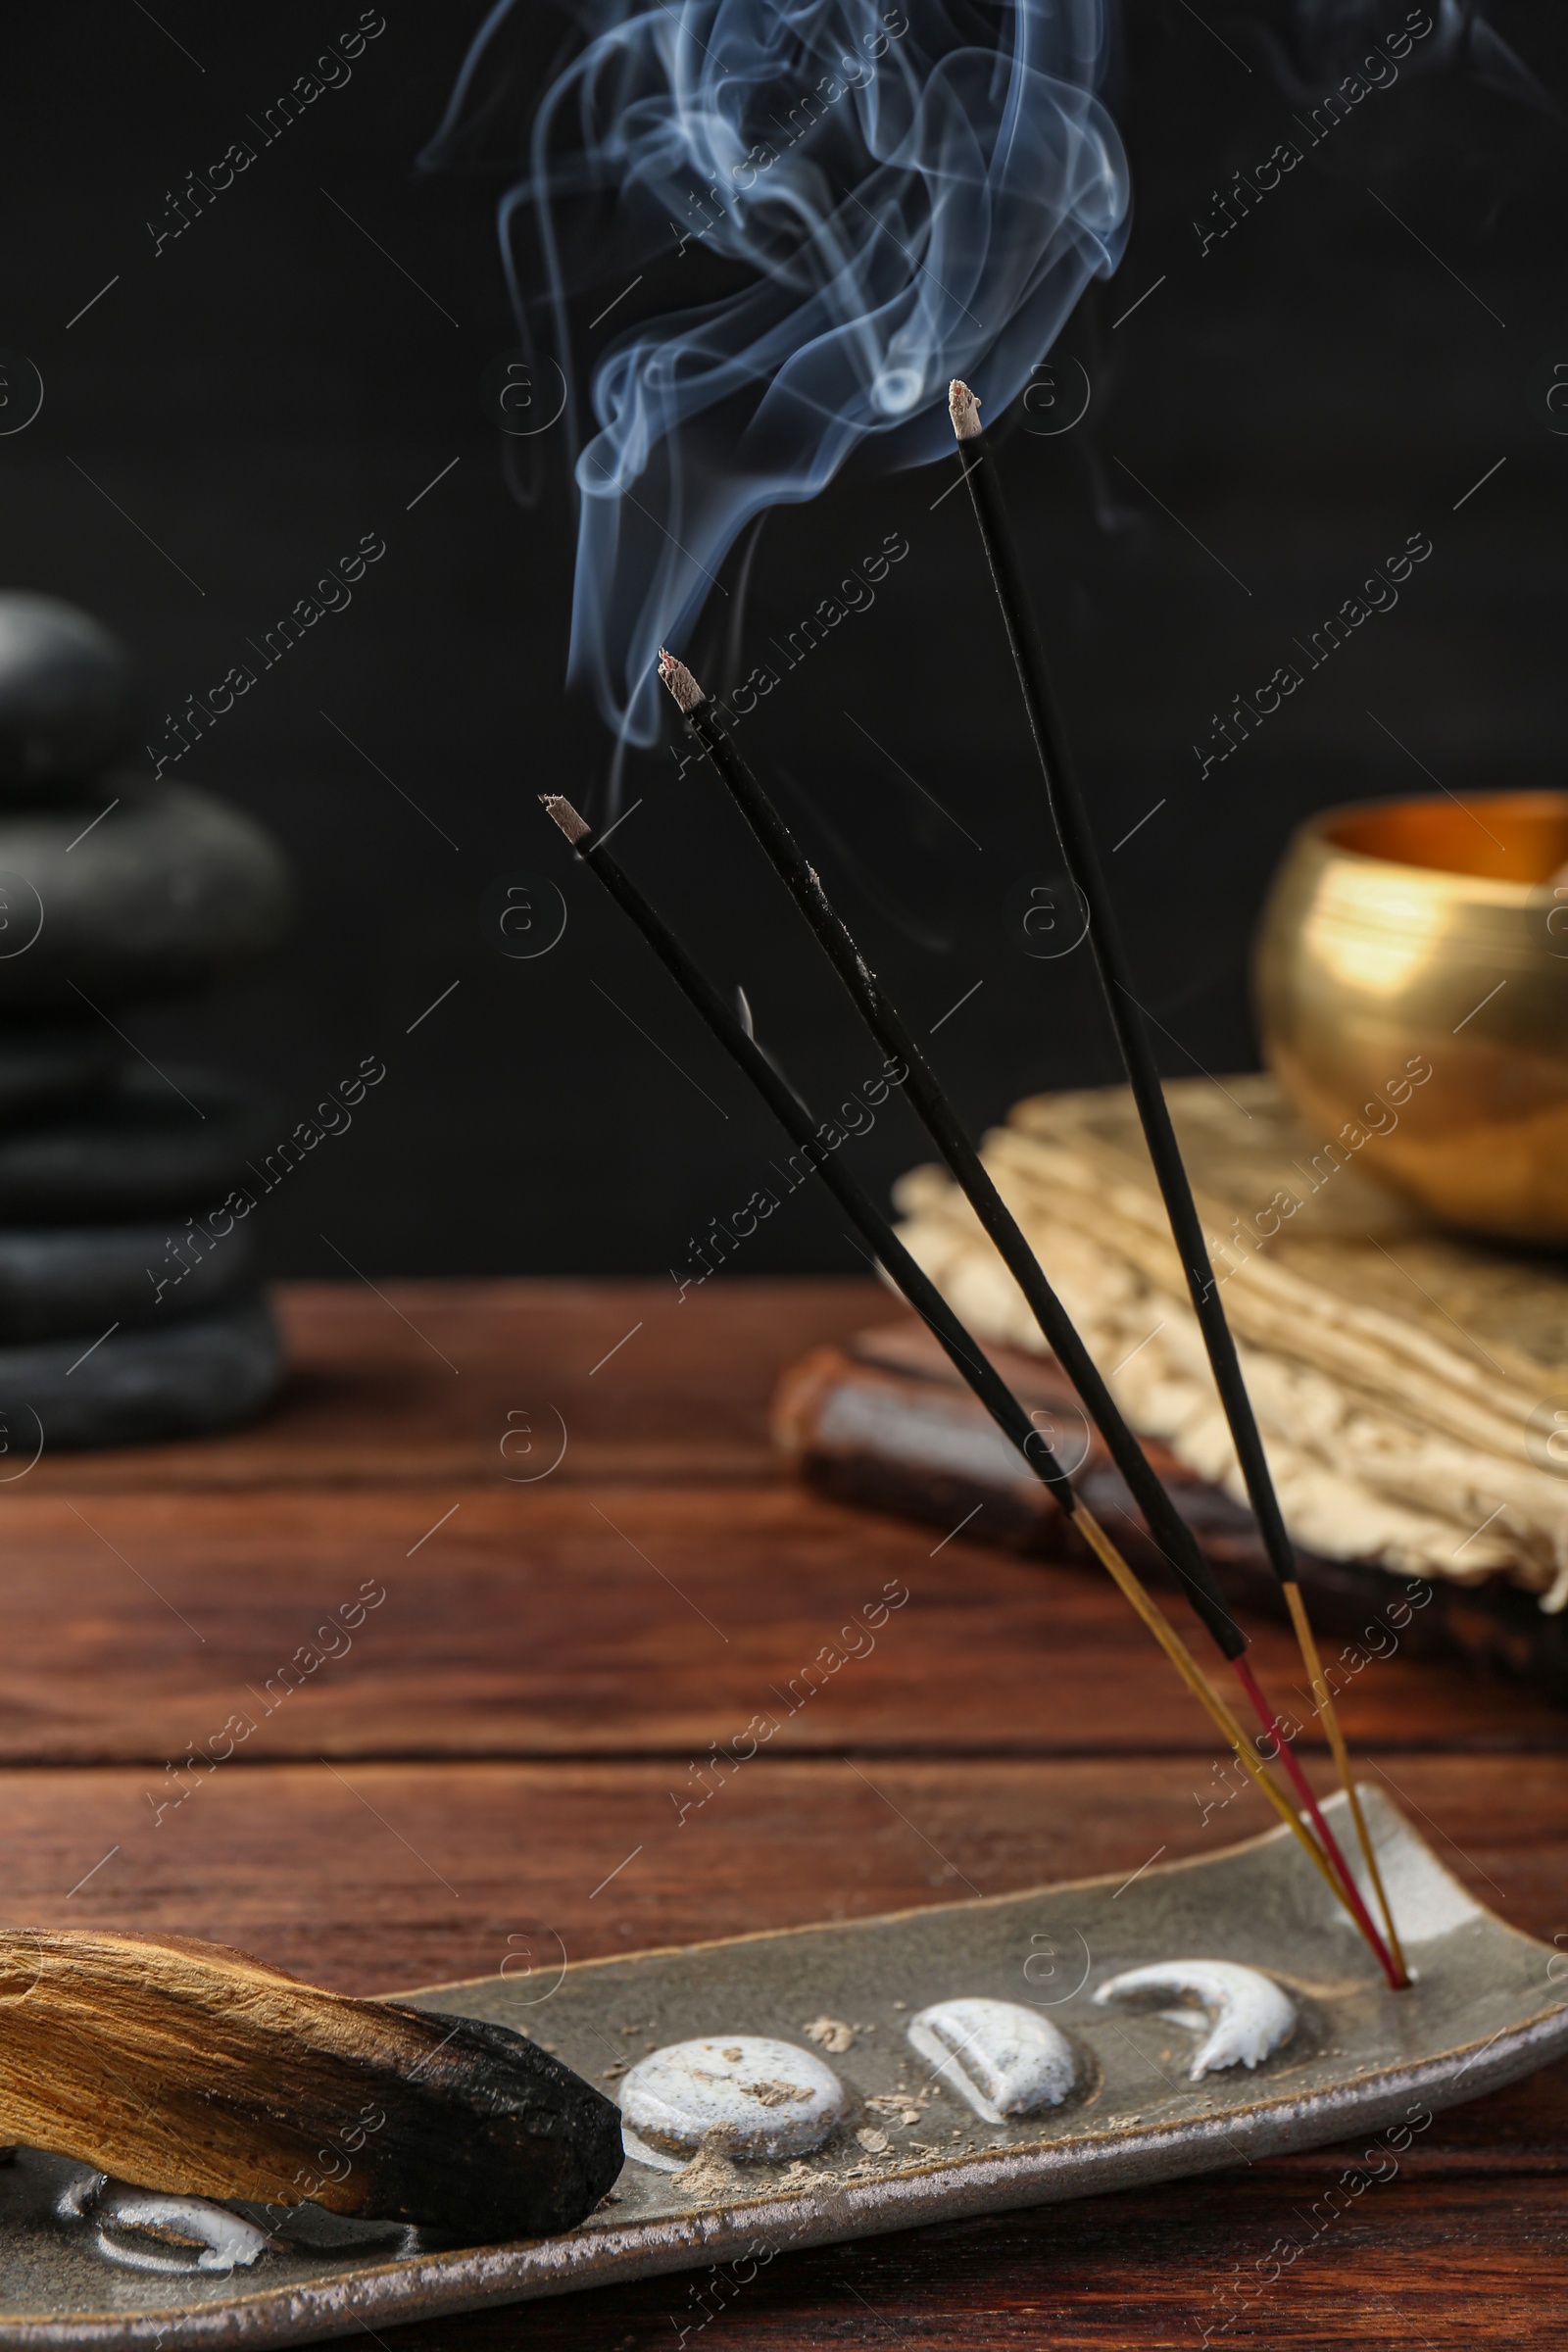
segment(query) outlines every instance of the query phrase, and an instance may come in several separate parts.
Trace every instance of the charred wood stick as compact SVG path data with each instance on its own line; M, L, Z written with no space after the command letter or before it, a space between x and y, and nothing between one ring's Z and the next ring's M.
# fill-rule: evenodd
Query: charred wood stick
M308 2201L339 2214L415 2223L476 2241L556 2233L584 2219L613 2183L623 2163L617 2108L556 2058L508 2028L318 1989L225 1946L107 1933L0 1932L0 2137L67 2156L146 2189L288 2206Z

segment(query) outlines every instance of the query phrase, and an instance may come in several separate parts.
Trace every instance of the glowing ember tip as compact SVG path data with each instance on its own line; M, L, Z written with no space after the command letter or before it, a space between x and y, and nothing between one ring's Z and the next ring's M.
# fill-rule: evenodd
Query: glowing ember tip
M683 713L688 714L706 700L705 694L688 668L665 649L661 649L658 665L661 679L670 692Z
M977 437L982 429L979 414L980 400L961 379L953 379L950 387L949 406L956 436L960 441Z
M540 795L543 807L570 843L577 844L590 833L591 827L563 795Z

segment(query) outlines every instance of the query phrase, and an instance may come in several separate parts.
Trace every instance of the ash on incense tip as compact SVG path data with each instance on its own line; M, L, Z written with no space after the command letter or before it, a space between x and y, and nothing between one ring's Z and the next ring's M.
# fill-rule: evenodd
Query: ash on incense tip
M541 795L541 803L547 812L573 846L586 837L592 828L564 795Z
M955 378L950 385L949 406L956 436L961 441L978 437L982 429L979 412L980 400L962 380Z
M689 714L707 699L704 692L689 669L676 658L665 649L661 649L658 665L661 680L667 687L683 713Z

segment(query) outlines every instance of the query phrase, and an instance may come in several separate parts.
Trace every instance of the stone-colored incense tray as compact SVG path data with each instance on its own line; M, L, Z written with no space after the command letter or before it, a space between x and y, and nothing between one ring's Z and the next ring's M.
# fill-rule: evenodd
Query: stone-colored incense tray
M400 1993L427 2009L524 2029L590 2080L612 2089L648 2050L702 2037L773 2036L831 2070L842 2086L842 2120L806 2155L741 2164L710 2148L683 2170L629 2160L608 2201L572 2231L549 2239L456 2249L303 2208L284 2241L256 2246L252 2208L205 2208L213 2227L186 2231L82 2167L23 2148L0 2172L0 2345L228 2345L300 2342L656 2274L732 2263L739 2283L782 2251L1151 2182L1346 2138L1403 2148L1437 2111L1522 2077L1568 2049L1568 1999L1557 1955L1480 1907L1389 1802L1369 1788L1364 1799L1416 1983L1401 1995L1386 1990L1358 1937L1284 1830L1211 1855L1144 1872L861 1922L765 1935ZM964 2097L956 2064L938 2071L908 2040L909 2024L934 2003L978 1999L1015 2004L1065 2035L1075 2082L1059 2104L990 2123ZM1189 2079L1206 2028L1094 1998L1120 1972L1179 1960L1224 1961L1261 1972L1295 2004L1295 2032L1268 2055Z

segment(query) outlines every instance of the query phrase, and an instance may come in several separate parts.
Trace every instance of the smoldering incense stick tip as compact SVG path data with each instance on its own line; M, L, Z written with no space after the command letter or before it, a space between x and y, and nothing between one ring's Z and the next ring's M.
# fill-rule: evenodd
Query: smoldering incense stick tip
M689 714L707 699L691 671L677 659L665 649L661 649L658 665L660 677L671 693L683 714Z
M953 379L950 385L949 407L956 435L959 442L978 437L982 429L979 412L980 400L961 379Z
M574 845L586 837L592 829L565 798L559 795L540 796L543 807L570 843Z

